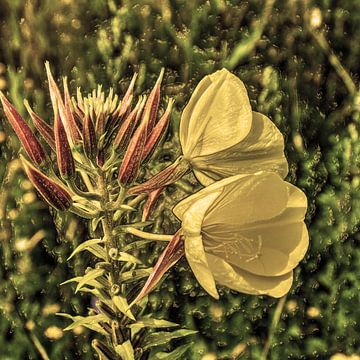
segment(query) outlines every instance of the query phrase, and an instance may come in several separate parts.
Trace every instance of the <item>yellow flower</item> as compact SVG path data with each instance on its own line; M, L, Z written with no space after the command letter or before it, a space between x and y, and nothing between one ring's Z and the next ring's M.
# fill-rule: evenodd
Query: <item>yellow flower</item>
M184 158L189 161L199 181L204 185L208 185L216 180L237 174L252 173L259 171L275 171L284 178L288 171L287 161L284 155L284 145L283 136L276 127L266 116L256 112L252 112L246 89L242 81L226 69L223 69L203 78L195 90L181 117L179 134Z
M269 171L278 173L283 178L287 175L288 167L284 152L284 143L283 136L274 124L264 115L252 111L246 89L242 81L225 68L203 78L196 88L181 116L179 134L183 155L172 164L147 181L130 189L129 193L133 194L152 191L175 182L191 169L201 184L206 186L216 181L233 175L253 173L260 171Z
M240 292L259 295L266 294L275 297L281 297L289 291L293 277L293 270L304 256L308 246L308 233L303 220L307 207L307 199L303 192L293 185L286 182L276 173L259 172L255 174L236 175L214 183L180 202L173 210L175 214L182 222L182 233L185 245L185 255L195 276L203 288L213 297L218 298L215 282Z

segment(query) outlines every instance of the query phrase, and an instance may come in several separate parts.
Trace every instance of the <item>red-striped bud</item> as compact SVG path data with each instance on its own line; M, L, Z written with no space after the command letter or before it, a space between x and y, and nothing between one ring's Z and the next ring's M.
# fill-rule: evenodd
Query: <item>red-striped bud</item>
M148 137L144 148L143 155L143 160L150 157L152 153L160 141L161 137L165 133L169 123L172 108L174 101L171 99L168 104L167 108L165 112L153 129Z
M65 105L64 103L66 115L66 121L63 120L65 127L65 123L68 124L69 131L71 138L72 142L75 144L81 140L81 138L80 131L78 127L71 108L71 99L68 87L67 79L65 76L63 79L64 95Z
M26 160L22 156L22 160L26 174L31 182L48 204L58 210L63 211L69 209L72 203L72 199L70 193L61 185L51 179L42 173Z
M2 92L0 92L0 99L6 116L11 125L18 137L30 159L36 164L41 165L45 162L46 158L45 152L35 135L25 121L17 111L13 105L8 101Z
M133 187L129 189L128 194L136 194L144 192L150 192L160 188L162 188L175 182L181 178L185 174L190 170L190 164L187 160L180 156L174 163L170 165L159 173L144 183Z
M147 129L148 122L144 118L138 127L135 132L131 139L126 151L121 165L119 170L118 179L120 184L125 185L131 184L136 178L140 164L141 164L143 150L145 145Z
M51 148L51 149L55 151L55 139L54 132L51 126L48 124L34 112L30 106L30 105L27 100L26 101L25 99L24 104L32 120L32 121L36 128Z
M95 162L97 153L97 143L94 125L89 114L86 114L84 119L82 136L83 134L83 145L84 151L86 155L91 161Z
M60 117L65 129L68 139L73 147L80 139L80 134L70 108L69 97L66 81L64 81L65 98L67 103L67 108L66 108L62 99L60 91L57 86L55 82L51 73L50 67L48 62L46 62L45 65L48 79L50 95L54 113L59 112Z
M72 178L75 174L75 166L73 157L68 140L65 130L64 126L59 116L59 114L56 110L55 115L54 126L55 140L57 160L58 167L62 178L67 179Z
M128 110L131 104L133 97L133 91L137 76L137 73L134 73L133 77L125 94L122 100L118 109L114 112L113 117L115 118L119 118L123 116Z
M148 117L148 121L147 134L149 135L153 128L155 124L156 120L158 107L160 99L160 88L162 80L164 73L164 68L162 68L159 76L149 96L145 106L144 113L143 117Z
M133 302L136 303L149 293L159 282L164 274L168 270L173 266L181 259L185 252L184 249L184 243L182 239L179 230L174 236L160 256L144 286L141 291Z
M159 188L159 189L153 191L148 194L148 196L147 200L144 205L142 217L142 221L147 221L156 204L156 203L159 198L161 194L164 189L163 188Z
M139 98L138 102L132 112L127 116L125 120L121 125L115 138L113 144L114 150L118 150L120 152L124 150L127 146L130 140L131 136L140 117L143 107L145 103L145 97L143 100Z

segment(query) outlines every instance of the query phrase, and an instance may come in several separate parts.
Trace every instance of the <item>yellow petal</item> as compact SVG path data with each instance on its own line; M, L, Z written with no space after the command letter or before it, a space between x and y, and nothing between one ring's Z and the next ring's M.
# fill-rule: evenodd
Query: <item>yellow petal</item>
M240 231L236 230L226 238L226 234L221 235L226 239L222 242L219 235L215 240L210 241L207 234L203 234L205 251L220 257L234 265L253 274L270 277L283 275L294 269L303 258L307 250L309 242L307 229L303 222L296 223L284 224L277 227L276 224L272 224L268 227L248 229ZM232 241L228 241L231 237Z
M290 290L293 279L293 275L292 271L282 276L274 277L266 277L258 276L232 266L222 259L216 256L208 254L207 256L210 267L217 282L232 289L243 293L259 295L267 295L278 298L283 296Z
M213 193L223 189L223 187L234 182L238 181L238 180L248 176L249 175L238 175L236 176L230 177L217 182L209 186L186 198L181 201L174 207L173 211L176 216L182 221L184 214L196 201Z
M227 70L223 69L207 77L201 81L183 112L181 119L180 132L180 139L184 156L190 160L195 156L200 155L208 155L228 148L236 144L248 135L251 127L252 119L251 108L246 89L241 80Z
M217 299L219 298L218 292L217 292L214 278L209 266L203 246L202 238L199 234L199 236L191 236L185 237L185 254L191 268L196 278L202 287L212 296Z
M288 200L288 191L285 182L276 173L257 173L259 174L246 176L223 187L223 193L216 200L209 209L205 217L203 224L203 231L208 232L208 226L217 226L219 232L228 226L234 226L238 227L258 221L262 221L273 218L285 210Z
M284 140L282 135L275 125L266 116L253 111L253 118L251 130L247 136L238 143L231 147L225 150L208 155L202 153L191 161L196 176L201 183L206 186L210 183L209 179L215 180L241 173L252 173L260 171L273 171L279 174L283 178L287 175L288 169L287 161L284 154Z

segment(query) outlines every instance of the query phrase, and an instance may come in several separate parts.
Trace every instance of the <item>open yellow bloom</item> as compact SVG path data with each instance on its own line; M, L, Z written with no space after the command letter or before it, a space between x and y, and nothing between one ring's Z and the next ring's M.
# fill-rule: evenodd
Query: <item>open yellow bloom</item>
M256 294L265 294L275 297L281 297L289 291L293 277L293 270L304 256L308 246L308 233L303 220L307 207L307 199L303 192L293 185L284 181L280 176L274 173L259 172L255 174L236 175L214 183L180 202L174 209L174 213L182 222L182 233L185 244L185 255L197 280L210 295L217 298L216 282L243 293Z
M246 89L242 81L226 69L222 69L202 79L196 88L189 102L182 113L179 132L184 158L189 161L199 181L204 185L208 185L216 180L233 175L263 171L275 171L284 178L288 171L287 161L284 155L284 145L283 136L272 122L265 116L256 112L252 112Z

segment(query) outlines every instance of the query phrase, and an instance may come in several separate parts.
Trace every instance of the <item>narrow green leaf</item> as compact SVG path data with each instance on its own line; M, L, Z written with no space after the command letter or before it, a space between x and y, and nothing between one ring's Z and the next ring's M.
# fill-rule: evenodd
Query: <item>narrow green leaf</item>
M151 354L151 359L156 360L176 360L183 359L183 356L193 343L188 343L190 344L185 344L176 348L176 349L170 352L158 352L154 354Z
M90 281L91 281L104 274L105 270L103 269L91 269L87 274L83 276L81 280L79 281L75 291L75 293L79 291L83 285L87 284L88 285Z
M94 244L97 244L103 242L103 240L98 238L99 239L91 239L86 241L82 243L78 246L76 248L68 258L67 260L70 260L75 255L80 252L85 250L90 246Z
M73 329L79 326L83 326L88 328L101 334L105 335L107 334L103 328L98 324L101 321L106 321L109 319L103 314L99 314L85 317L79 316L72 316L68 314L64 313L57 313L56 315L64 317L69 319L73 321L73 323L65 328L64 331L68 331Z
M61 286L69 283L76 282L78 283L84 278L80 276L76 277L75 277L63 282L63 283L60 284ZM103 288L103 285L101 284L97 281L96 280L92 280L93 281L89 281L87 284L96 288Z
M121 360L135 360L134 354L134 350L130 340L128 340L123 343L124 344L118 345L115 348L116 353L123 359Z
M127 301L125 297L117 295L112 297L112 300L118 310L129 318L134 321L136 320L130 309Z
M125 272L120 275L120 281L125 282L134 282L139 280L150 275L152 271L152 268L149 268L145 269L141 269L129 271Z
M125 252L119 252L119 253L116 259L117 261L121 261L128 262L134 264L142 264L141 260L140 260L134 256Z
M146 327L155 328L159 328L176 327L180 325L166 320L149 318L150 319L141 319L134 323L127 326L131 328L131 329L136 328L142 328Z
M181 329L171 332L157 332L149 334L145 339L143 345L143 349L146 350L153 347L162 345L167 344L170 340L187 336L197 333L197 331L186 329Z
M87 250L97 257L103 260L107 260L107 256L106 252L104 248L96 244L94 244L90 246L85 250Z
M125 251L126 251L138 249L149 244L152 241L148 240L138 240L140 241L135 241L131 243L126 245L122 248L124 252Z

